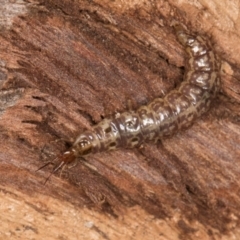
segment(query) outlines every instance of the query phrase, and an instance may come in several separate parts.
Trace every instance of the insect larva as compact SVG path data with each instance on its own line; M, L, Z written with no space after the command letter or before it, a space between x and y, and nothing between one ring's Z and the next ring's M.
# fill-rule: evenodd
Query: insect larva
M164 136L170 135L182 128L187 127L192 124L194 120L208 110L211 102L218 92L220 88L220 65L209 41L203 37L190 34L179 25L175 25L176 34L179 41L184 47L188 55L186 62L186 71L184 76L184 80L178 88L170 92L163 98L157 98L147 105L141 107L135 111L125 112L112 119L106 119L93 127L93 131L86 131L80 134L70 149L61 155L48 178L47 177L46 182L52 174L64 166L72 162L78 157L93 153L121 148L132 148L138 146L147 141L156 141ZM41 169L52 162L49 162L40 168Z

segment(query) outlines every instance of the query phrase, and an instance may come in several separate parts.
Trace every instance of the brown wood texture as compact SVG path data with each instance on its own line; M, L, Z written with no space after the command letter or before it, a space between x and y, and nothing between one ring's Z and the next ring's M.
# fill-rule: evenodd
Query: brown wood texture
M147 1L113 1L109 0L81 1L58 0L36 1L17 1L3 0L0 7L0 150L0 239L163 239L240 239L240 181L240 38L239 1L198 0L168 1L159 0ZM185 51L177 41L170 24L174 20L186 25L190 31L209 37L222 61L222 91L214 102L209 112L196 121L193 126L155 144L146 144L140 148L131 150L125 149L92 155L66 170L51 177L50 181L44 186L43 182L51 170L51 165L38 172L35 171L46 162L67 149L67 144L63 141L54 141L60 139L73 139L85 129L89 129L104 117L127 110L128 102L135 108L165 94L175 88L183 80Z

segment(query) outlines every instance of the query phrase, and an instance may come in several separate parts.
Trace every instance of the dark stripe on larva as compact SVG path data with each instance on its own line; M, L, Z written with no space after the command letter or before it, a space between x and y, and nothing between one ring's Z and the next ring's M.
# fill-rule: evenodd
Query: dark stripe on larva
M164 98L157 98L147 105L141 107L135 111L127 112L117 115L115 118L102 120L98 125L94 126L92 131L87 131L80 134L71 148L62 155L53 169L52 174L60 168L76 159L77 157L92 153L111 150L119 148L132 148L138 146L147 141L156 141L164 136L171 135L180 129L190 126L194 120L208 110L211 102L218 92L220 88L220 78L219 73L220 69L220 65L209 41L203 37L193 35L188 33L180 26L176 25L175 27L178 40L184 47L189 57L186 59L184 80L180 86L176 89L167 94Z

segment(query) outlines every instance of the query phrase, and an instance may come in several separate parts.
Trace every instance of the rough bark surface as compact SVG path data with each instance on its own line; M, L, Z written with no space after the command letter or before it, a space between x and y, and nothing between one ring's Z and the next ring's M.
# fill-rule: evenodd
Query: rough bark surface
M100 0L91 1L49 0L43 1L1 0L0 13L0 184L0 239L172 239L240 239L240 233L240 93L240 21L239 17L240 5L239 1L199 0L195 1L185 0L122 1ZM53 176L45 186L42 184L51 170L50 166L38 172L34 172L47 161L66 150L68 144L57 139L74 139L83 129L89 129L104 117L126 110L129 101L134 109L159 96L164 96L183 80L185 51L177 41L170 25L173 19L186 25L190 31L210 37L215 49L222 60L222 91L214 102L209 112L195 122L192 127L156 144L147 144L138 149L130 150L124 149L89 156L71 168Z

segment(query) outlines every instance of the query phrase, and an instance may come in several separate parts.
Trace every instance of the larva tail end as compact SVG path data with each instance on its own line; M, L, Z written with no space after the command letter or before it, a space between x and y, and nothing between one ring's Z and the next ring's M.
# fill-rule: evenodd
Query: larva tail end
M185 28L185 26L174 20L175 21L172 21L171 25L174 29L177 36L178 41L184 46L188 46L189 42L189 38L192 36L188 33L190 32Z
M175 20L173 20L170 24L170 26L174 28L176 32L183 31L185 32L187 30L183 27L184 26Z

